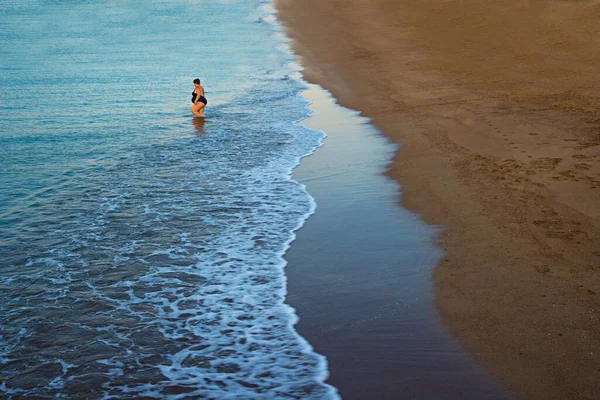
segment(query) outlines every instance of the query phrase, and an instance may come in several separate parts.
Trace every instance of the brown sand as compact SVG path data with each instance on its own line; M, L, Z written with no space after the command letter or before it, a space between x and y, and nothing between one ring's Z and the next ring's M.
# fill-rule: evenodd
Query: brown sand
M447 1L427 0L276 0L277 8L305 68L305 78L330 90L341 104L363 112L384 134L403 145L390 168L390 174L403 184L403 205L422 214L426 221L447 226L441 244L448 254L435 272L438 307L443 318L471 352L506 386L528 399L600 399L600 4L582 1L472 0Z

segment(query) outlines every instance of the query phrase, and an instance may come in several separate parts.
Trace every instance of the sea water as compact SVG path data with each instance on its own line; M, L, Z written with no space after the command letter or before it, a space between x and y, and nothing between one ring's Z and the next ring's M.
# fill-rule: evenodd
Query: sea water
M56 1L8 0L0 3L0 397L12 398L204 398L227 399L274 398L336 398L336 390L323 382L327 376L326 360L294 331L295 312L283 302L286 291L283 255L297 230L316 207L302 185L290 179L291 169L320 145L323 135L293 123L307 115L306 102L298 94L303 84L293 79L292 56L281 49L281 38L265 0ZM200 77L209 101L205 119L191 118L192 79Z

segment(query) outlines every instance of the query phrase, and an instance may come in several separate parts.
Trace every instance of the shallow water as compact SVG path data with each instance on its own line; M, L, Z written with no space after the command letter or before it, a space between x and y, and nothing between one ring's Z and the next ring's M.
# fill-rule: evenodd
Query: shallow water
M291 328L297 317L285 303L284 251L315 205L303 186L289 179L292 168L321 143L323 135L292 123L306 115L305 101L297 95L302 85L290 77L290 54L277 49L281 42L264 1L220 1L86 2L8 1L0 5L0 149L0 391L5 397L108 398L336 398L335 389L323 383L327 375L326 362ZM193 77L200 75L209 101L206 120L193 119L189 111Z

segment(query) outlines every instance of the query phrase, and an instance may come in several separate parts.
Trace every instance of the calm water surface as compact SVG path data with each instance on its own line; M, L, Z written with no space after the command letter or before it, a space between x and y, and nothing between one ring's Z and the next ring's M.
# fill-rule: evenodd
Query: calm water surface
M292 123L306 115L305 102L297 95L302 86L289 76L291 56L276 48L281 44L264 0L197 1L169 0L144 2L7 0L0 4L0 395L7 398L336 398L336 389L323 383L327 375L326 362L291 328L296 319L292 309L284 304L285 284L283 254L297 229L315 207L303 187L290 179L291 168L320 144L323 135ZM209 102L206 121L191 118L189 110L194 77L201 77Z

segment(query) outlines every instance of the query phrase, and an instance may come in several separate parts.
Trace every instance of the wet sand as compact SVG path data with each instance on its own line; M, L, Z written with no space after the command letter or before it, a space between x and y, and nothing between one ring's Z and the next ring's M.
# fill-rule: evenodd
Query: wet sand
M328 382L335 386L345 400L414 398L445 399L510 399L509 394L498 387L479 365L461 349L441 323L435 309L433 298L432 271L443 253L433 245L438 229L423 222L417 215L398 205L399 184L383 174L397 147L385 138L363 117L334 103L334 99L316 84L302 94L311 101L312 116L300 123L314 129L323 130L328 134L323 147L302 161L294 173L294 178L305 185L316 201L317 209L298 233L296 239L286 254L288 262L286 269L288 293L286 301L295 308L300 318L295 328L320 353L327 357L330 374Z
M431 223L444 225L439 244L446 251L434 274L437 307L444 321L471 353L487 367L496 380L525 398L600 398L600 173L600 4L580 1L508 1L495 4L474 0L439 2L430 1L304 0L277 0L277 6L305 70L304 77L329 89L341 104L362 112L387 136L402 146L388 172L402 184L402 203Z

